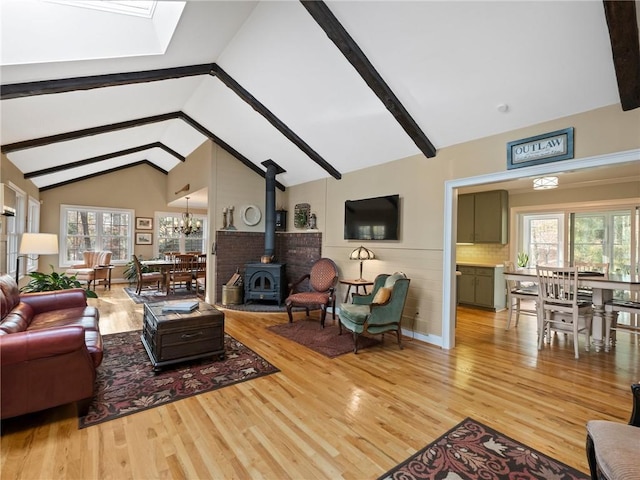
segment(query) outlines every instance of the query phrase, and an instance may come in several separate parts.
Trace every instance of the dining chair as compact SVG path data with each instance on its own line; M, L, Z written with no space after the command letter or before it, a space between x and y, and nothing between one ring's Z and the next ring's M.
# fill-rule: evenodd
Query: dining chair
M169 274L170 289L175 293L176 284L180 284L184 283L187 289L190 290L193 282L193 273L195 261L195 256L191 254L178 254L174 256L174 262L173 267Z
M574 351L575 359L579 358L579 333L583 332L585 336L585 350L589 351L593 311L591 302L578 299L578 271L576 267L563 267L537 266L538 289L539 293L538 320L538 350L542 349L545 336L550 344L552 330L573 334Z
M515 313L515 326L518 326L520 314L523 314L537 317L538 286L533 282L522 282L515 280L511 280L507 279L507 301L509 313L506 330L510 328ZM505 272L515 272L514 262L506 261L504 263ZM533 302L533 308L523 307L522 303L524 300L529 305Z
M136 294L140 294L143 286L156 284L157 290L160 290L160 284L164 279L164 275L159 272L144 272L141 264L137 256L133 254L133 259L135 267L136 273L136 279L137 283L136 288Z
M195 256L193 274L193 279L195 286L197 295L199 292L201 288L204 296L206 289L206 271L207 255L200 253Z
M586 262L574 262L574 266L578 269L579 274L587 274L592 273L595 275L600 275L607 276L609 272L610 264L608 263ZM588 301L592 301L593 295L592 287L578 287L578 294L580 299Z

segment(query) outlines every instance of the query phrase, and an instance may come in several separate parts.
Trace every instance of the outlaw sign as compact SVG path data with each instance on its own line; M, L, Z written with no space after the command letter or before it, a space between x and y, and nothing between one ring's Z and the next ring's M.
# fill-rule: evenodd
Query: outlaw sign
M510 169L569 159L573 158L574 152L573 127L562 130L560 130L537 136L510 142L507 145L507 168Z

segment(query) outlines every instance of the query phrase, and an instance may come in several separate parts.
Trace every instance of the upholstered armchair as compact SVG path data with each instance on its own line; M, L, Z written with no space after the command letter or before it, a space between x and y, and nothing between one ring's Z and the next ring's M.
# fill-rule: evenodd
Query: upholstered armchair
M353 333L354 343L354 353L357 353L358 345L358 336L363 333L374 334L382 334L384 339L384 333L395 331L400 349L402 349L401 336L401 320L410 282L404 273L397 272L392 275L383 274L376 277L372 291L367 295L353 294L353 304L345 303L340 306L339 318L340 322L340 334L343 326Z
M75 275L76 279L81 282L87 282L87 288L90 289L93 282L94 286L103 281L107 286L110 278L110 271L112 252L108 251L85 251L83 254L84 263L71 266L65 273L68 275Z
M335 287L338 281L338 270L336 264L330 258L320 258L311 268L310 273L303 275L299 280L294 283L289 285L290 289L290 293L285 302L290 323L293 322L292 308L296 306L305 308L307 317L309 316L309 309L320 307L322 312L321 315L321 325L324 329L326 314L326 310L328 306L332 306L333 318L335 321ZM300 291L303 284L308 279L308 291Z
M628 424L603 420L592 420L587 423L587 430L586 451L592 480L636 479L640 478L640 425L640 384L632 384L631 388L633 399L633 410Z

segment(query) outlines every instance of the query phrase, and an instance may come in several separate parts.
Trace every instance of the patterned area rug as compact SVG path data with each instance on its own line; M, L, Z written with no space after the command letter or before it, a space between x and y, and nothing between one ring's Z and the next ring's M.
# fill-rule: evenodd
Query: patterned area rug
M455 427L402 463L382 476L378 480L396 479L409 480L419 479L446 480L506 479L521 480L529 479L550 480L588 480L590 477L570 467L508 437L468 417Z
M185 398L270 374L278 372L278 369L237 340L225 333L225 349L226 357L223 361L215 357L164 368L161 372L154 374L152 366L140 339L141 331L131 331L103 336L104 356L102 364L98 367L95 394L87 415L79 418L79 428L83 428Z
M332 320L329 314L327 316L324 330L321 326L319 320L296 320L292 323L278 324L267 328L281 336L294 341L302 345L326 356L331 358L354 351L353 334L343 329L343 334L339 336L339 326L331 324ZM374 338L364 336L360 336L358 340L358 352L368 347L379 344L381 342Z
M146 290L142 290L140 295L135 293L135 288L131 287L125 287L124 290L127 295L137 304L158 302L162 301L179 300L189 298L194 298L197 296L195 290L187 290L186 288L180 289L176 289L176 292L168 295L166 293L160 292L154 289Z

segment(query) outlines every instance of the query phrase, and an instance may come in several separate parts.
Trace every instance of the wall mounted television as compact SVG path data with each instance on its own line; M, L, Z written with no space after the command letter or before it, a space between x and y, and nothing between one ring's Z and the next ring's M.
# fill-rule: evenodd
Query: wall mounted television
M349 200L345 201L344 239L351 240L399 240L399 227L400 209L399 194L356 200Z

